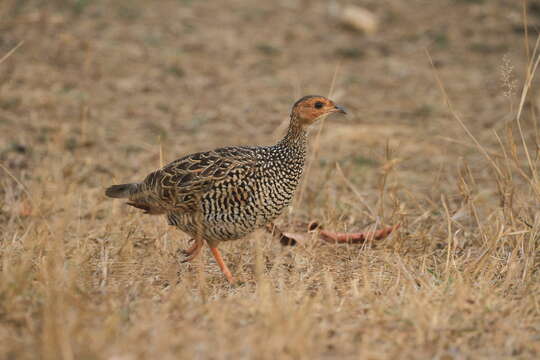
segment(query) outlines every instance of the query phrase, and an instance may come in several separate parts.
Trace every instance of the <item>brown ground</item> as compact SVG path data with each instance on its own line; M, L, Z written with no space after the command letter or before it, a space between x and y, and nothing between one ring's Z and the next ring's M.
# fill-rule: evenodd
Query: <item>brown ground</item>
M355 1L377 14L382 24L376 33L368 36L343 27L329 12L335 4L322 1L209 1L1 0L0 5L0 59L22 40L23 44L0 65L0 359L332 359L475 359L538 358L540 354L540 206L538 105L534 80L526 87L526 65L532 54L540 22L540 3L529 1L527 18L529 42L524 38L522 1L469 0ZM283 247L264 232L221 247L226 261L241 284L230 287L206 249L200 262L180 265L176 250L187 247L187 237L166 225L165 219L146 216L104 196L103 189L111 183L137 181L159 165L161 142L165 161L190 152L231 144L270 144L283 133L290 105L299 96L311 93L327 94L337 72L332 98L350 110L348 118L328 118L321 132L315 128L311 165L293 207L279 222L288 231L303 231L302 223L316 218L335 231L353 231L401 222L401 230L381 242L363 245L330 245L311 239L295 247ZM524 87L529 91L522 107L519 100ZM448 94L446 99L436 81L437 75ZM522 137L515 116L521 110Z

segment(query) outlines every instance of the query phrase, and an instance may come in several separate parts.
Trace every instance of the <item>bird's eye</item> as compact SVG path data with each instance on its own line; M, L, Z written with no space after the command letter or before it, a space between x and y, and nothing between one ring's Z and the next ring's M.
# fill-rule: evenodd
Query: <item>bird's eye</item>
M314 104L314 106L315 108L320 109L325 105L321 102L319 101L318 101Z

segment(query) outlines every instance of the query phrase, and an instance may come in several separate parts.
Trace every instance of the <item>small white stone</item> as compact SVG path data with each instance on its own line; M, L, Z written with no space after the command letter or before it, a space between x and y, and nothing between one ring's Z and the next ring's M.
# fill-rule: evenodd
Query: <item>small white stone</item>
M372 34L376 32L378 28L379 21L376 15L370 11L364 8L353 5L347 5L342 10L338 12L341 22L345 25L349 27L358 31L361 31L367 34Z

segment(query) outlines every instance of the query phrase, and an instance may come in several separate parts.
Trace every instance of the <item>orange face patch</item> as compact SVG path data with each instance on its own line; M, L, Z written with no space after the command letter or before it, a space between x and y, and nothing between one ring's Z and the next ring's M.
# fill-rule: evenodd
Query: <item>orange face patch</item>
M335 104L333 101L322 96L311 95L302 98L295 103L292 110L293 114L299 119L302 125L310 125L323 116L331 113L338 112L345 113L343 109Z

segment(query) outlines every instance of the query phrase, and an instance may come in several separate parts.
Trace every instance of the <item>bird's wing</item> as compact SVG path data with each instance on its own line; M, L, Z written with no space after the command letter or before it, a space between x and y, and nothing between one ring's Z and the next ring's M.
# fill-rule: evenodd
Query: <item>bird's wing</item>
M141 185L141 195L146 194L146 199L153 198L157 206L165 210L196 210L199 196L211 189L217 182L229 180L234 183L247 175L256 165L257 160L253 148L245 147L227 147L205 152L191 154L174 161L148 175Z

